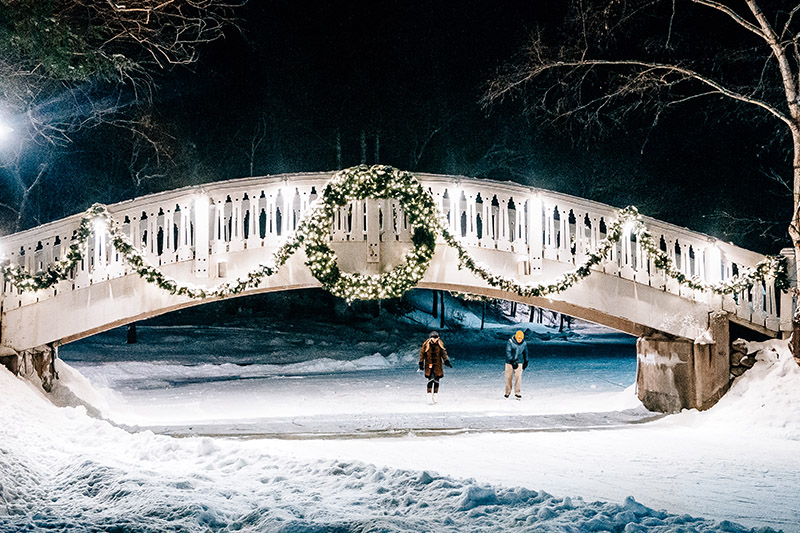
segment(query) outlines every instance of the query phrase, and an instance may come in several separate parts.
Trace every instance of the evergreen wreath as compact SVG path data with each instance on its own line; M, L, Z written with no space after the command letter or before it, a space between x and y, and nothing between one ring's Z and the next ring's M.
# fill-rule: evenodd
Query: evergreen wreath
M322 199L300 226L307 259L306 264L314 275L329 292L350 302L357 299L371 300L398 297L414 287L424 275L435 250L435 237L440 228L435 204L430 194L426 192L411 173L398 170L390 166L376 165L370 167L362 165L337 172L325 188ZM412 232L413 248L405 256L405 261L388 272L378 275L368 275L342 272L339 268L333 250L328 246L330 229L337 211L354 201L368 198L398 200L402 211L406 216Z

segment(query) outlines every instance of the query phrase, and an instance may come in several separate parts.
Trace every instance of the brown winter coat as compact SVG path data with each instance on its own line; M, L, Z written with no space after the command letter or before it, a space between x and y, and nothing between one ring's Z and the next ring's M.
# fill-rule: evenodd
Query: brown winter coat
M443 362L449 360L446 350L440 338L429 338L422 345L420 353L420 363L423 363L426 378L430 378L432 370L435 377L441 378L443 375Z

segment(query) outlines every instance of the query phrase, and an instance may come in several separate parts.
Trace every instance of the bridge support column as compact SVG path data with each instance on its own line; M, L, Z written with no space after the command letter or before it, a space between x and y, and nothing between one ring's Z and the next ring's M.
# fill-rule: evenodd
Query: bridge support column
M19 352L7 347L0 347L0 363L13 373L31 379L38 379L46 392L51 392L54 382L58 377L55 367L55 361L58 357L58 347L54 342L39 347Z
M711 316L709 330L713 342L706 343L659 334L639 338L637 342L637 381L638 397L647 408L653 411L671 413L693 408L704 410L713 406L730 387L730 351L729 322L725 313L716 313Z

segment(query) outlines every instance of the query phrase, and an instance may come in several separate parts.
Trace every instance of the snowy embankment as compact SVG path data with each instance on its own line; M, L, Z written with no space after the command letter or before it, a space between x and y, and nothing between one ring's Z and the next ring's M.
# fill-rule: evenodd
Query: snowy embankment
M628 497L618 503L592 502L576 497L555 497L529 486L523 467L514 486L433 473L427 465L436 463L435 456L453 456L449 439L388 439L402 449L404 440L413 453L424 447L429 453L415 457L419 468L408 469L371 465L358 460L294 458L273 441L240 441L202 437L177 439L146 432L130 433L87 415L85 407L54 407L36 387L0 370L0 531L16 531L23 528L160 530L199 531L217 530L284 531L507 531L511 530L744 531L733 522L708 520L651 509ZM60 371L73 392L89 401L95 393L82 378L64 366ZM485 434L494 449L486 452L500 454L509 442ZM338 441L336 450L342 455L354 442ZM519 442L514 448L522 456L527 448ZM477 467L482 457L471 456L470 461ZM384 457L379 463L398 459ZM526 435L514 435L524 442Z
M525 402L499 399L495 366L459 361L446 377L439 406L426 405L410 351L347 360L332 358L273 365L250 364L180 365L173 354L166 354L167 365L118 361L85 366L91 382L65 364L59 368L61 379L54 406L40 390L0 369L0 532L29 528L174 530L329 531L501 531L510 530L743 531L745 526L800 531L800 481L796 475L800 398L800 373L782 343L768 343L760 349L755 367L736 381L729 394L709 412L686 412L654 422L610 430L504 432L382 439L236 440L204 437L174 438L145 431L128 432L89 415L129 416L118 409L127 403L141 417L154 421L191 405L181 416L212 418L227 410L231 419L247 414L247 406L230 402L230 391L245 387L235 402L255 398L254 391L287 384L280 396L261 397L254 410L305 413L333 404L340 415L368 411L383 419L406 408L406 416L415 421L466 409L485 418L532 416L560 411L567 397L582 396L584 407L609 408L612 395L634 399L632 391L598 394L590 378L575 377L582 388L559 393L563 386L547 386L545 361L535 361L527 383ZM119 391L96 389L95 385L133 387L121 401ZM398 376L405 375L418 394L410 394ZM389 372L394 393L379 380ZM198 399L209 388L216 393Z
M735 380L727 394L707 412L687 411L675 416L665 418L660 424L690 427L699 427L711 432L766 436L796 441L800 441L800 369L793 359L786 341L773 340L762 343L748 342L748 352L756 357L756 365L742 376ZM800 453L794 463L800 470ZM800 509L800 495L795 502Z

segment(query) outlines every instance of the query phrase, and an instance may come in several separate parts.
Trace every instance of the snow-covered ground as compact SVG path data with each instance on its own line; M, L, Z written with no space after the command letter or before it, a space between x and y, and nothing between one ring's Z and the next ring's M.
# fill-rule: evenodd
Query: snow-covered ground
M180 327L140 328L140 344L125 345L122 330L63 347L58 390L51 397L0 368L0 531L43 528L75 530L272 531L733 531L765 527L800 532L800 372L782 342L754 345L759 361L712 410L659 417L641 408L633 389L635 358L631 339L583 326L561 334L537 324L522 324L535 356L524 377L522 402L502 398L502 343L516 327L492 322L484 332L469 330L442 332L455 368L446 370L438 405L428 404L416 362L425 330L385 321L366 329L298 321L263 329Z

